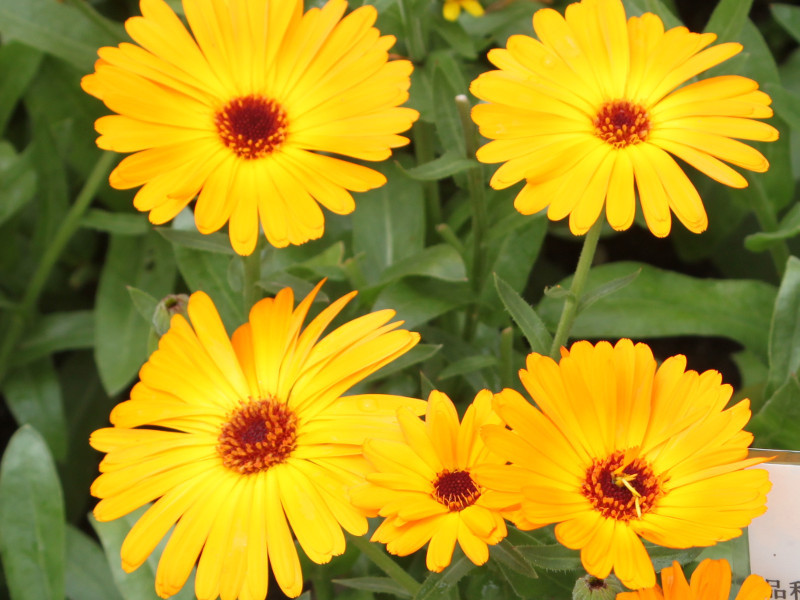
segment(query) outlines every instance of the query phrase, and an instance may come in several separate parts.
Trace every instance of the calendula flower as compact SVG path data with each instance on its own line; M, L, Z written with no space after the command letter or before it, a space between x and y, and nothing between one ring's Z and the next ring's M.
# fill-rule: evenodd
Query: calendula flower
M376 469L367 475L368 484L351 489L351 500L357 505L385 518L370 540L385 543L389 553L403 556L413 553L429 541L425 563L430 571L440 572L449 565L457 542L473 563L480 565L488 561L488 546L499 543L507 534L505 523L499 511L487 508L483 488L474 481L471 473L474 466L482 463L503 464L504 460L492 455L479 437L479 429L487 423L499 423L500 419L491 409L492 394L486 389L477 395L460 425L455 406L444 393L433 391L429 396L425 423L421 421L407 408L399 408L397 416L404 440L372 439L364 443L364 454Z
M655 572L640 537L660 545L675 548L707 546L736 537L753 518L763 513L770 483L765 469L745 469L764 460L746 458L752 435L742 430L750 416L749 401L744 399L725 411L733 390L716 371L687 371L684 355L669 357L658 367L649 346L624 339L615 344L576 342L569 351L563 348L560 363L535 353L527 357L527 369L520 372L521 381L539 408L534 407L517 392L506 388L494 397L494 408L511 429L486 424L483 431L488 449L511 462L511 466L480 466L474 471L477 483L497 492L497 507L518 511L513 517L519 527L526 530L553 523L558 541L571 549L580 549L582 562L588 573L603 579L613 570L625 586L634 589L655 586Z
M687 582L680 565L676 562L661 571L662 585L631 592L625 592L617 595L617 600L728 600L731 586L731 569L727 560L704 559L697 567L691 577L691 584ZM772 595L772 588L761 576L752 574L746 578L734 600L768 600Z
M462 9L474 17L478 17L484 15L484 10L478 0L444 0L443 13L444 18L450 21L457 21Z
M117 114L97 120L98 147L119 152L134 152L111 173L110 184L119 190L140 187L133 203L157 225L169 221L196 196L195 221L200 233L213 233L227 223L232 247L241 255L253 253L260 223L270 243L278 247L303 243L323 235L324 219L320 204L336 214L348 214L356 208L350 191L366 191L385 184L385 176L362 165L328 155L332 153L369 161L381 161L409 140L396 134L407 130L419 115L415 110L398 106L407 100L412 66L408 60L386 61L395 37L382 35L373 26L378 13L373 6L362 6L343 18L346 0L331 0L322 8L303 13L303 0L191 0L183 3L191 34L163 0L140 0L142 16L126 20L126 31L138 45L127 43L100 49L94 73L83 78L81 87Z
M504 162L491 179L492 188L503 189L525 179L525 185L514 201L517 211L530 215L547 207L549 219L560 220L569 215L569 229L578 236L587 232L605 209L608 222L616 230L627 230L634 220L636 187L647 227L659 238L670 234L671 210L692 233L707 229L707 216L699 194L672 154L726 186L746 188L746 178L725 163L760 173L769 169L764 155L736 139L770 141L779 138L776 128L756 120L772 116L770 96L758 90L756 81L736 75L716 76L679 87L697 75L739 53L743 47L737 43L725 43L707 48L717 37L712 33L694 33L681 26L664 31L663 22L651 12L627 20L621 0L585 0L568 6L564 17L551 8L536 11L532 21L539 40L522 35L510 36L506 49L492 49L487 57L499 70L481 74L471 85L472 94L489 103L476 105L471 114L484 136L493 140L478 150L477 159L486 163Z
M192 294L188 304L189 321L177 314L143 369L129 399L111 411L112 427L93 432L90 445L106 453L90 492L100 499L93 512L98 521L111 521L155 500L126 536L121 552L123 570L129 572L139 567L167 533L174 527L159 562L154 586L163 599L180 591L196 563L195 590L198 600L264 600L270 566L281 589L291 597L301 594L303 578L293 536L311 560L323 564L346 549L342 528L358 536L367 533L366 514L348 503L346 489L362 480L370 467L360 452L366 434L401 440L394 413L401 406L418 415L425 411L422 400L375 394L341 396L354 384L415 346L418 334L399 329L392 310L379 311L347 322L320 340L323 331L353 296L354 292L334 301L303 329L303 324L319 286L295 308L291 288L255 304L246 323L229 338L210 298L203 291Z

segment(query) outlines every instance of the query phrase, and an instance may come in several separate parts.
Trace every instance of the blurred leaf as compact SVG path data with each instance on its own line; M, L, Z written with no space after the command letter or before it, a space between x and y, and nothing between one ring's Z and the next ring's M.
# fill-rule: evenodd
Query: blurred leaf
M144 291L132 286L127 286L127 290L130 297L131 301L138 312L148 325L152 324L156 309L160 301L156 298Z
M114 584L110 569L108 567L102 550L94 540L72 525L68 525L66 532L66 568L65 579L66 595L69 600L123 600Z
M527 545L517 546L516 549L525 559L535 566L544 569L552 571L583 571L583 567L581 561L579 552L565 547L559 544L546 545Z
M176 246L233 256L237 255L232 248L228 236L222 233L203 234L197 231L190 231L175 229L167 227L156 227L155 231L159 233L162 237Z
M769 373L765 393L768 398L791 376L795 376L800 366L800 259L792 255L787 262L786 269L775 302L769 334Z
M53 457L60 462L65 458L67 449L66 422L60 386L49 356L30 364L10 369L2 388L9 409L20 426L27 424L32 425L47 442Z
M657 572L664 568L672 566L673 562L677 561L682 565L686 565L692 562L703 550L703 548L676 549L658 546L649 543L645 543L646 550L651 559L654 568Z
M744 24L748 21L748 16L754 0L721 0L715 8L704 30L704 32L716 33L718 42L724 42L737 41Z
M382 274L381 282L386 283L413 275L430 277L447 281L466 281L467 277L463 260L460 254L451 246L447 244L441 244L428 247L416 254L405 258L388 267Z
M471 295L467 284L443 282L438 280L419 278L408 278L387 286L382 290L375 302L373 310L388 308L396 310L398 318L404 320L406 328L412 329L446 312L469 302Z
M650 12L659 16L664 23L666 29L683 25L683 24L667 6L662 2L658 0L622 0L625 7L628 18L632 16L640 16L646 12Z
M726 337L737 341L766 360L769 322L765 307L773 305L777 291L774 287L761 281L700 279L633 262L619 262L594 267L588 277L587 289L596 288L640 268L642 273L634 282L613 295L601 299L577 317L571 335L575 339L603 339L665 337L684 335L702 335ZM537 310L544 322L552 326L556 324L560 315L562 302L545 296ZM570 285L571 277L560 283L565 289Z
M779 225L778 230L771 232L759 232L747 236L744 241L745 247L752 252L761 252L767 250L775 244L781 241L793 238L800 234L800 204L795 204L786 214Z
M42 57L41 53L28 45L12 42L0 45L0 134L5 131L8 122L17 104L38 70Z
M591 289L579 299L577 310L578 313L588 308L593 304L602 298L622 289L632 283L641 273L641 268L628 275L613 280L597 288Z
M13 600L62 600L64 596L65 544L63 498L57 473L46 443L35 429L27 425L17 430L6 447L0 467L0 551L7 584Z
M528 573L522 573L512 569L507 565L502 562L497 562L495 565L500 572L511 589L518 598L525 599L539 596L530 594L531 583L535 583L537 578L536 571L531 567Z
M412 179L422 181L430 181L439 180L457 173L463 172L479 164L476 160L472 159L464 158L462 153L455 150L449 150L431 162L407 169L401 169L406 175Z
M0 199L0 224L4 223L34 198L36 191L36 172L31 159L31 151L18 154L9 143L2 141L0 145Z
M436 132L442 147L457 154L462 157L466 157L466 146L460 118L455 102L455 97L460 94L466 94L468 90L467 84L460 72L460 65L449 52L432 52L427 61L425 68L430 69L432 73L433 97Z
M157 235L151 234L143 238L112 235L98 287L95 306L95 358L103 386L110 395L116 394L128 385L147 358L147 342L149 327L143 324L126 288L131 285L159 298L171 292L176 272L170 246Z
M495 274L494 279L498 295L511 316L527 340L532 351L545 355L549 354L553 339L546 326L533 307L529 304L503 280Z
M441 345L423 343L415 346L410 350L390 363L368 377L364 381L375 381L380 380L399 372L410 366L426 361L440 351L442 347Z
M17 348L11 360L12 364L20 365L60 351L92 348L94 341L94 315L92 311L86 310L49 313L39 318L27 332Z
M410 598L412 595L406 589L389 577L357 577L359 578L341 579L334 579L332 582L346 587L378 593L383 593L390 594L396 597L405 598Z
M228 268L233 258L225 254L197 250L176 244L174 248L174 255L182 277L191 291L203 290L211 297L222 319L229 331L243 323L246 319L241 296L233 291L228 282Z
M424 248L425 217L424 202L421 184L402 176L396 166L386 162L380 169L388 179L387 184L377 189L361 194L352 220L353 234L353 254L362 254L361 266L368 283L374 284L380 281L384 270L404 258L418 253Z
M800 131L800 95L785 88L781 85L773 83L768 83L763 86L764 91L769 94L773 101L773 107L776 115L786 122L793 130Z
M96 20L90 19L86 13L66 3L49 0L0 0L0 33L6 41L17 40L69 62L85 72L90 72L97 56L97 49L102 46L113 45L127 37L120 25L96 15Z
M786 4L772 3L769 7L776 22L784 28L787 32L791 34L795 41L800 42L800 7Z
M800 450L800 383L795 375L791 375L781 387L770 397L757 414L752 417L748 425L748 430L754 434L756 446L764 448L776 448L794 450Z
M437 34L446 42L446 46L459 54L459 55L468 59L473 59L477 58L477 54L476 41L473 37L466 33L459 23L455 22L444 21L438 23L433 31Z
M140 214L122 213L116 213L98 209L88 209L81 221L81 227L121 235L141 235L145 234L153 228L145 216Z
M497 366L497 357L488 355L476 355L465 358L449 364L439 374L438 379L443 380L468 373L473 373L482 369Z
M537 574L528 560L506 538L497 544L489 546L490 555L492 559L507 566L508 568L529 578L536 578Z
M464 576L476 567L466 556L462 556L456 560L455 557L450 565L441 573L432 573L425 579L416 595L414 596L414 600L436 600L449 598L451 590Z

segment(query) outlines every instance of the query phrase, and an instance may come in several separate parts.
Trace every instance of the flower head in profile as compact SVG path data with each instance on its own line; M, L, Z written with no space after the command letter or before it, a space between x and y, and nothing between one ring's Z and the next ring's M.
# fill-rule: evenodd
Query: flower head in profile
M483 8L478 0L444 0L443 13L444 18L450 21L456 21L460 15L462 9L474 17L480 17L485 13Z
M106 454L90 492L100 499L93 512L99 521L114 520L154 500L128 534L121 548L122 568L129 573L140 566L172 528L159 562L155 582L157 594L165 598L178 592L197 563L195 590L198 600L264 600L270 567L281 589L292 598L302 592L303 578L293 536L311 560L323 564L346 549L343 529L357 536L367 532L365 512L350 505L345 491L372 469L360 453L366 434L401 440L395 416L399 406L421 415L425 408L422 400L375 394L341 396L353 385L416 345L419 335L399 328L391 310L378 311L347 322L321 339L322 332L355 294L349 294L325 307L304 329L303 324L319 286L295 308L291 288L255 304L246 323L229 338L210 298L202 292L193 293L188 304L189 321L177 314L144 367L129 399L111 411L112 427L93 432L90 445Z
M704 559L697 567L691 577L691 583L687 582L680 565L676 562L661 571L662 585L635 591L617 594L617 600L729 600L731 585L731 569L727 560ZM768 600L772 595L772 588L761 576L752 574L746 578L734 600Z
M429 541L426 563L429 570L439 572L450 564L456 541L474 564L482 565L489 559L488 545L499 543L507 534L505 523L499 511L487 509L483 488L474 481L470 472L477 463L503 464L503 460L490 453L478 435L482 425L501 422L491 409L492 394L486 389L477 395L460 424L454 405L444 393L433 391L429 396L425 423L421 421L407 408L398 409L398 419L404 440L372 439L364 444L364 454L376 469L367 475L368 483L351 490L351 500L357 505L385 518L370 539L385 544L390 553L403 556L413 553Z
M140 0L142 16L129 19L124 26L135 43L101 48L94 73L82 78L82 88L117 114L100 118L96 123L98 147L123 153L132 152L111 174L110 183L116 189L139 188L133 204L156 224L168 222L197 196L194 215L200 233L212 233L227 224L230 240L237 253L252 254L261 225L270 244L281 247L319 238L325 229L321 205L337 214L348 214L356 208L350 191L366 191L385 184L383 174L330 153L373 162L389 158L392 149L409 143L397 134L407 130L419 115L415 110L398 106L407 100L412 64L407 60L388 61L388 51L396 38L382 35L373 26L378 13L373 6L362 6L343 18L347 5L346 0L332 0L303 14L303 0L191 0L183 3L191 34L164 0Z
M658 367L649 346L624 339L613 346L607 342L576 342L569 350L563 349L560 363L536 353L527 356L527 369L520 371L520 380L539 408L533 406L514 390L506 389L494 397L494 408L510 429L490 424L482 429L488 449L511 462L509 466L480 466L474 471L477 483L497 492L495 508L517 511L512 518L522 530L554 523L557 541L572 549L581 549L581 561L588 572L602 580L613 570L624 585L633 589L655 585L655 572L640 537L669 548L707 546L738 536L753 518L763 513L770 484L766 469L746 469L765 460L746 458L752 435L742 429L750 418L749 400L743 400L725 410L733 392L716 371L687 371L684 355L669 357Z
M755 172L766 172L769 163L761 153L739 140L775 141L778 130L756 119L772 117L771 101L754 80L734 75L718 76L683 85L695 76L739 53L743 46L734 42L708 47L716 38L715 33L693 33L683 26L665 30L661 19L650 12L627 20L621 0L583 0L568 6L564 17L550 7L535 12L532 22L539 40L523 35L510 36L506 49L492 49L487 57L499 69L480 75L471 85L472 94L488 103L475 106L472 115L484 136L493 140L478 150L477 158L484 163L503 163L491 179L492 187L502 190L524 179L525 185L514 200L517 211L529 215L546 208L549 219L559 220L569 216L569 228L575 235L585 234L598 219L604 207L608 223L616 230L629 229L635 216L635 188L647 226L658 238L670 234L672 211L691 232L699 233L707 229L707 214L697 191L672 154L723 184L740 189L748 185L744 177L726 163Z

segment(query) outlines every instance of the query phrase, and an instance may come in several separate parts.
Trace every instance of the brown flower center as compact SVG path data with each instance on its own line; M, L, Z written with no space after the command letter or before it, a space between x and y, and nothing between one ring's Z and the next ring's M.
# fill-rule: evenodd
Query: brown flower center
M625 100L618 100L605 103L601 108L594 122L597 137L616 148L622 148L645 141L650 130L650 122L647 112L640 106Z
M253 159L260 158L278 149L286 137L287 119L286 114L282 107L274 101L260 96L251 95L233 99L215 115L215 123L218 134L223 143L239 157L245 159Z
M646 461L640 457L633 458L623 451L617 451L605 459L597 460L587 469L585 482L582 487L582 493L603 516L622 521L638 518L650 511L661 494L660 482Z
M444 505L452 512L456 512L474 504L482 494L478 487L471 477L468 471L456 469L452 471L446 470L439 473L433 484L434 488L433 494L436 501Z
M296 447L297 430L297 417L286 405L268 398L244 404L233 412L222 428L216 449L222 458L224 466L241 474L252 474L269 468L285 461Z

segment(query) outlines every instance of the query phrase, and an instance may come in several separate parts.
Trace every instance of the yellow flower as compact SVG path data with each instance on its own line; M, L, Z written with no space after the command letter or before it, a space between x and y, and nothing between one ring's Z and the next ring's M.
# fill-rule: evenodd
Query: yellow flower
M443 14L444 18L450 21L457 21L462 9L474 17L478 17L484 15L484 10L478 0L445 0L443 8Z
M255 247L260 223L270 243L279 248L321 237L325 221L319 204L337 214L348 214L356 208L350 191L366 191L383 185L386 177L372 169L328 155L332 153L368 161L381 161L409 140L396 134L407 130L419 115L415 110L398 106L407 100L412 64L405 60L387 62L387 51L396 40L372 27L378 14L373 6L363 6L342 19L347 6L346 0L331 0L322 8L303 13L303 0L191 0L183 3L191 34L163 0L140 0L142 16L128 19L125 29L138 45L127 43L100 49L94 73L82 78L82 88L117 114L97 120L98 147L119 152L134 152L111 173L110 184L119 190L140 187L133 204L156 224L168 222L196 196L195 219L199 232L214 233L228 222L231 244L238 254L249 255Z
M647 225L654 235L664 238L671 230L671 210L689 230L698 234L707 228L707 216L700 196L671 153L721 183L740 189L748 185L744 177L723 162L760 173L768 170L768 162L760 152L734 139L772 141L779 137L776 129L755 119L772 117L769 96L758 90L757 82L740 76L717 76L679 87L691 78L741 52L739 43L725 43L706 49L717 37L713 33L692 33L683 26L664 31L663 22L651 12L627 20L621 0L587 0L567 6L565 17L550 8L538 10L532 19L539 41L523 35L510 36L506 48L489 51L489 60L500 69L482 74L471 85L472 94L489 103L475 106L471 115L484 136L493 140L478 150L477 159L486 163L504 162L491 179L492 188L503 189L524 179L526 184L514 200L517 211L529 215L548 207L548 218L559 221L568 215L570 230L578 236L587 232L599 217L604 205L608 221L615 230L629 229L635 214L634 181Z
M444 393L433 391L430 395L424 424L407 408L398 409L398 419L405 441L371 439L364 444L364 454L377 470L367 475L368 483L351 490L351 500L355 504L385 518L370 540L386 544L390 553L403 556L411 554L429 542L426 563L429 570L439 572L449 565L457 542L474 564L484 564L489 558L488 546L499 543L507 534L505 523L499 512L486 508L484 490L472 479L471 468L480 463L503 464L504 460L492 455L479 437L479 428L488 423L499 423L500 419L491 409L492 394L486 389L478 394L460 424L454 405Z
M320 340L323 331L356 292L347 295L329 305L303 329L303 323L319 286L295 308L291 288L254 305L249 320L229 338L210 298L201 291L192 295L187 306L192 325L182 315L173 316L170 328L144 367L128 401L122 402L110 413L113 426L93 432L90 445L106 454L90 492L101 499L93 512L99 521L110 521L156 500L128 533L121 550L123 570L137 569L174 525L159 562L155 583L157 593L165 598L179 592L197 561L195 592L199 600L262 600L266 597L269 565L281 589L292 598L300 594L304 582L292 534L312 561L323 564L346 549L342 528L358 536L367 533L365 513L349 504L345 490L363 479L370 468L360 451L366 435L401 439L395 416L398 406L422 415L425 404L420 400L376 394L340 396L359 381L416 345L418 334L398 329L391 310L380 311L349 321Z
M742 430L751 415L747 399L724 411L733 391L716 371L687 371L684 355L669 357L658 369L650 347L624 339L615 344L576 342L569 351L563 348L560 363L535 353L528 356L526 370L520 370L521 381L539 408L533 406L514 390L506 389L494 396L494 409L513 430L487 424L482 431L489 449L513 464L509 466L476 468L476 482L498 493L495 507L519 511L512 517L520 528L527 530L556 522L555 534L559 542L572 549L580 549L583 565L590 574L603 579L613 570L628 588L652 587L655 583L654 570L640 536L662 546L681 548L710 545L736 537L753 518L763 513L770 484L765 469L745 469L764 460L746 458L752 435Z
M617 595L617 600L728 600L731 586L731 569L727 560L704 559L698 566L692 575L690 585L686 580L679 563L674 562L672 567L667 567L661 571L662 586L657 586L632 592L625 592ZM748 575L734 600L768 600L772 594L772 588L760 575Z

